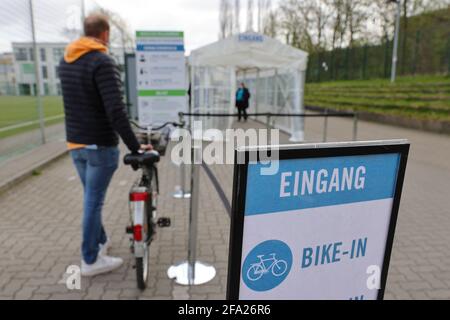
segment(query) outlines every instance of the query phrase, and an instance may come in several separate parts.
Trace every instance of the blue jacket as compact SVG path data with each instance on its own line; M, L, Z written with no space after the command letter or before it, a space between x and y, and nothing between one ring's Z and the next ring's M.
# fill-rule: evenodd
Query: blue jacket
M239 89L236 93L236 107L241 108L248 108L249 106L249 100L251 96L249 91L247 88L243 88L244 92L243 95L242 100L238 100L238 97Z

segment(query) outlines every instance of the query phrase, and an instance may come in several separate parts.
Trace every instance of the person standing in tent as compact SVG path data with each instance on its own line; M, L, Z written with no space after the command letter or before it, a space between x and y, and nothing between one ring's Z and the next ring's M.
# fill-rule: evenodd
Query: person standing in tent
M248 117L247 110L249 107L249 101L251 96L249 91L246 87L244 83L241 83L241 87L237 90L236 95L236 106L238 109L238 121L240 122L243 116L245 122L247 121Z

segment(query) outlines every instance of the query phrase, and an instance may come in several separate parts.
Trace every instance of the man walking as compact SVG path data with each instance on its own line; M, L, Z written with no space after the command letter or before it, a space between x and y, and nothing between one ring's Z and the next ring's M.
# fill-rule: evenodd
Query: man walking
M247 110L249 106L249 100L251 96L249 91L246 87L244 83L241 83L241 87L237 90L236 95L236 106L238 109L238 121L240 122L243 116L245 122L247 121L248 117L246 109Z
M109 40L109 22L106 16L95 14L86 18L84 22L84 36L70 44L66 49L64 59L60 62L59 74L61 81L64 103L66 131L68 145L74 164L79 175L84 189L84 212L82 226L82 255L81 272L83 276L92 276L111 271L121 266L123 262L122 258L107 257L109 242L102 221L102 209L107 189L119 162L118 135L120 136L131 152L151 149L151 146L141 146L131 128L123 101L122 88L119 71L114 61L107 53L107 47Z

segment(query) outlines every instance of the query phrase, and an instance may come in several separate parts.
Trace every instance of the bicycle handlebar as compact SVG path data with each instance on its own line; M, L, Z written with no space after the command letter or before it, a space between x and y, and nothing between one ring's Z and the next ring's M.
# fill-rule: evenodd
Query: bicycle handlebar
M166 122L166 123L158 127L152 128L152 131L157 131L161 130L170 125L171 125L175 127L183 127L184 125L183 123L171 122ZM129 122L137 128L141 130L147 130L148 128L140 126L140 125L133 121L131 121Z

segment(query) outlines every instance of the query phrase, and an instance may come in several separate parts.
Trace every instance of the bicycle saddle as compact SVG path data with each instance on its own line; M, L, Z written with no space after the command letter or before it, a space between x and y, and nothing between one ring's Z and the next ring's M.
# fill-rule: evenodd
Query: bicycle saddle
M159 162L160 160L160 156L158 152L156 151L150 151L141 154L139 153L135 153L126 155L124 159L124 164L132 166L134 169L145 166L150 166Z

